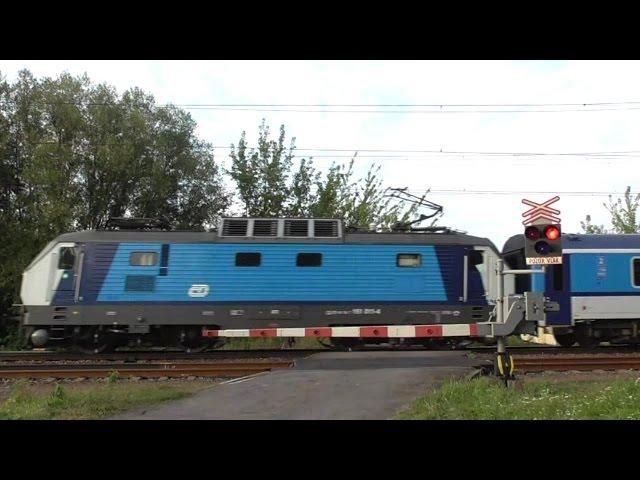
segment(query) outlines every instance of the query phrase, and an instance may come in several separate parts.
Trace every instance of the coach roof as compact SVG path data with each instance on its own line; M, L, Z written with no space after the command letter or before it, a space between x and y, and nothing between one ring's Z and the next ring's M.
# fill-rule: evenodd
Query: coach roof
M293 237L280 238L260 237L246 238L220 237L214 232L172 231L133 231L129 230L121 231L101 231L88 230L63 234L56 238L54 242L77 242L82 243L101 242L148 242L171 243L230 243L253 244L259 243L288 244L292 243L327 244L401 244L424 245L453 245L486 246L496 249L494 245L489 239L458 233L405 233L401 232L379 233L346 233L343 238L315 238Z

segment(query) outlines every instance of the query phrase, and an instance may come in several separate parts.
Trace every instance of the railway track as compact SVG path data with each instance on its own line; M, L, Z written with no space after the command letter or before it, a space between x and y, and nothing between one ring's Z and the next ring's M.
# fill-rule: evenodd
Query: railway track
M640 353L640 348L635 345L606 345L591 347L567 347L543 345L517 345L513 346L508 346L507 350L515 354L524 354L528 355L533 354L598 354L621 353ZM492 353L496 351L496 346L480 346L478 347L469 347L461 350L479 353Z
M193 352L189 353L177 351L121 351L110 353L88 355L74 352L33 351L0 351L0 364L7 362L36 361L84 361L82 360L113 362L138 362L143 361L214 360L250 358L297 358L320 352L329 352L335 350L324 348L314 348L312 349L292 349L288 350L276 349L230 350L216 350L197 353ZM638 351L638 347L630 346L603 346L587 348L573 347L564 347L537 345L519 345L508 347L509 351L515 353L537 354L598 353L621 353ZM495 353L495 346L464 347L458 350L478 353ZM370 351L391 350L406 351L408 348L390 348L383 346L379 347L359 347L356 351ZM409 348L409 350L425 350L421 347Z
M314 353L328 351L324 349L271 350L259 350L219 350L207 352L195 353L164 351L134 351L87 355L81 353L67 352L33 351L0 352L0 364L7 362L35 361L39 362L64 361L81 361L85 360L111 362L134 362L160 360L212 360L254 358L299 358Z
M237 377L250 375L293 366L295 362L291 360L279 360L279 361L220 363L211 362L201 363L155 363L133 364L120 363L115 365L95 364L48 364L26 365L0 365L0 378L8 379L15 378L90 378L109 377L116 370L119 377L137 377L146 378L199 376L200 377Z
M600 355L576 356L554 356L524 357L513 354L513 358L516 372L525 373L530 373L548 371L583 371L606 370L619 370L640 369L640 355L628 355L624 356L618 355Z

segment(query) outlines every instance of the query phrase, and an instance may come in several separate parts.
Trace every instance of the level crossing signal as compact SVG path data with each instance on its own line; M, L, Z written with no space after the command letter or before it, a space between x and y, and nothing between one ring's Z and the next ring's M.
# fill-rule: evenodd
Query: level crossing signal
M562 243L561 224L540 223L540 224L531 225L526 227L524 232L525 240L525 251L526 263L529 265L542 264L558 264L562 263Z
M560 214L560 210L551 207L550 205L560 200L560 196L556 196L542 203L534 202L523 198L522 203L533 207L522 214L523 217L528 217L523 222L526 227L524 232L525 240L525 256L527 265L546 264L562 264L562 239L560 218L556 216Z

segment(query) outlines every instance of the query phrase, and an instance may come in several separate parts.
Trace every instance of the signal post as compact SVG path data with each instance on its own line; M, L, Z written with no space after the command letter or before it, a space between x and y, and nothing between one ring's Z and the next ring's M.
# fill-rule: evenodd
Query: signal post
M542 269L508 269L504 269L503 259L497 260L496 271L498 278L498 297L496 301L496 320L495 325L508 325L515 321L522 321L522 309L524 309L524 319L529 325L544 323L546 318L546 312L559 311L559 303L549 301L542 292L526 292L522 295L516 295L504 296L504 275L511 274L515 275L524 274L545 274L545 265L562 264L562 239L561 220L557 216L561 211L548 206L558 201L561 197L556 196L540 204L523 198L522 203L534 207L524 213L522 217L528 217L522 222L525 226L524 235L524 252L527 265L542 265ZM495 368L495 373L507 382L513 378L514 364L506 349L506 335L496 335L497 345Z

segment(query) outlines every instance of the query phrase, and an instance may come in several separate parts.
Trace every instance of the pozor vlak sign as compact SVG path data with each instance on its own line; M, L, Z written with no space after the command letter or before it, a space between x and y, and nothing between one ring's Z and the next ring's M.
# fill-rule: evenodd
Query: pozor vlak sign
M560 197L556 196L542 203L537 203L523 198L522 203L532 207L522 215L526 219L522 222L525 226L524 236L526 265L562 264L562 243L561 220L558 216L561 211L549 206L558 201Z

